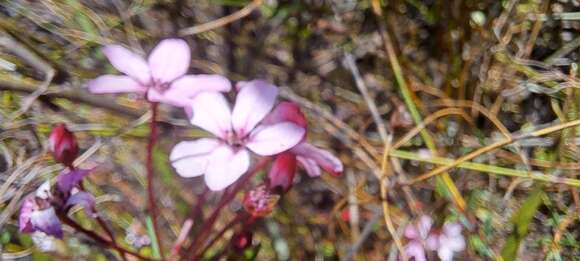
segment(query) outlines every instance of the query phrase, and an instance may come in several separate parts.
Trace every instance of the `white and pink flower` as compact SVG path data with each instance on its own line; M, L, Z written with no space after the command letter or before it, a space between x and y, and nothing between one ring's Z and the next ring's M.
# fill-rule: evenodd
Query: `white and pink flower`
M103 75L89 82L88 87L92 93L135 93L144 94L149 102L160 102L180 107L187 106L191 98L204 91L228 92L231 88L231 84L228 79L220 75L186 75L190 62L190 49L186 42L180 39L167 39L160 42L153 50L149 56L147 61L142 57L119 45L107 45L102 51L114 67L126 75Z
M192 124L214 134L215 138L203 138L193 141L186 141L178 143L171 152L170 159L178 174L184 177L192 177L204 175L205 182L210 189L215 191L223 189L232 184L247 171L250 165L250 151L262 156L269 156L278 154L292 148L304 138L305 130L302 126L288 121L271 124L261 124L261 122L272 109L277 98L278 88L262 80L239 83L239 90L232 110L223 94L215 92L206 92L198 94L191 102L191 108L194 112L190 120Z

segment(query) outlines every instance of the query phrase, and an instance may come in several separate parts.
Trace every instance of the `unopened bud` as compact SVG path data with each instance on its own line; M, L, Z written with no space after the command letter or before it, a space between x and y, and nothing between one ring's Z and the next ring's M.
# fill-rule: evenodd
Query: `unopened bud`
M268 174L270 190L282 193L287 192L291 188L296 171L296 157L293 153L289 152L285 152L276 156L276 157Z
M238 233L235 233L231 240L231 245L234 250L238 251L242 251L246 249L252 245L253 234L251 232L247 231L243 231Z
M55 160L56 161L70 167L78 155L78 147L77 143L76 138L73 133L69 131L63 123L60 123L53 129L49 137L49 148L52 153Z

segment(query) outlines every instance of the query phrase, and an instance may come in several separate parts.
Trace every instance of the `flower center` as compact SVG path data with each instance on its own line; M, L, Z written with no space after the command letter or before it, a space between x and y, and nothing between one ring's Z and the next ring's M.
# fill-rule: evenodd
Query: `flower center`
M162 82L156 79L152 79L149 87L154 89L161 93L161 94L168 90L170 86L170 83L164 82Z
M245 146L247 139L246 137L241 137L238 135L233 131L228 131L230 132L227 132L225 136L226 136L225 142L230 146L236 150L236 151L244 147L246 147Z

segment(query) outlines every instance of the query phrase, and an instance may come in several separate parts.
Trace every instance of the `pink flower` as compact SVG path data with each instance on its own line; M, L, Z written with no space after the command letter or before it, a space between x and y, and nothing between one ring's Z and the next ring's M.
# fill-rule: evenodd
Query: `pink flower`
M425 248L432 250L436 247L436 242L430 235L430 233L433 221L429 216L421 216L418 222L411 224L407 225L404 232L405 237L410 241L405 245L404 250L405 254L409 259L414 258L415 261L427 261Z
M340 160L329 152L321 149L308 143L304 139L300 143L288 151L280 154L276 158L268 175L269 177L270 186L272 189L279 188L286 192L291 186L293 179L295 175L297 162L304 168L309 176L313 177L317 177L321 175L321 168L332 175L337 176L343 171L343 166ZM282 102L272 111L264 121L264 124L276 124L280 122L292 122L307 129L307 121L297 104L289 102Z
M436 248L439 258L443 261L449 261L453 260L453 256L455 252L462 252L465 248L465 240L461 232L463 227L458 223L454 222L444 224L441 235L435 236L436 244Z
M47 181L40 186L36 191L36 193L25 198L20 211L19 220L19 227L21 232L30 233L40 231L53 236L60 238L63 236L62 226L56 214L55 209L51 206L50 201L52 196L50 190L50 183Z
M185 75L189 67L190 61L190 50L186 42L180 39L167 39L160 42L153 50L146 61L142 57L119 45L107 45L103 51L105 55L114 67L126 75L103 75L93 80L88 83L89 90L94 93L121 93L132 92L146 95L147 99L152 102L161 102L180 107L186 106L191 98L203 91L220 91L227 92L232 88L228 79L219 75Z
M222 190L233 183L248 170L250 163L250 155L248 149L261 156L268 156L280 153L293 147L302 140L305 134L305 129L299 125L291 122L282 122L266 125L260 123L273 107L278 93L277 87L259 79L248 82L240 83L242 87L237 95L235 104L232 111L226 99L222 94L215 92L206 92L198 94L191 102L191 109L195 112L190 120L192 124L210 132L217 138L203 138L193 141L180 142L173 149L170 156L172 163L178 174L184 177L193 177L203 175L207 186L212 190Z

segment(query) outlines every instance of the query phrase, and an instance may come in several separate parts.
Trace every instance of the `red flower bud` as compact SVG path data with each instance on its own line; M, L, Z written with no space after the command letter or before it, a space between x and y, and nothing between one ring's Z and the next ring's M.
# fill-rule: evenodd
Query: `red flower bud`
M297 162L294 153L289 152L285 152L276 156L272 166L268 174L269 182L269 187L272 191L276 191L284 193L288 191L291 188L296 171Z
M279 200L279 196L274 194L270 193L266 186L261 186L249 191L245 196L243 203L244 209L249 213L255 217L262 217L267 215L272 212L273 209Z
M233 235L233 236L230 243L232 248L237 251L242 251L251 246L252 244L253 235L251 232L247 231L243 231Z
M76 139L73 133L69 131L63 123L59 123L52 131L49 137L49 149L52 153L55 160L56 161L70 167L78 155L78 147Z

